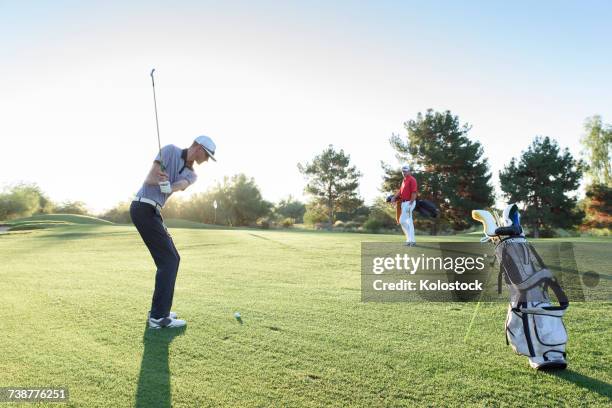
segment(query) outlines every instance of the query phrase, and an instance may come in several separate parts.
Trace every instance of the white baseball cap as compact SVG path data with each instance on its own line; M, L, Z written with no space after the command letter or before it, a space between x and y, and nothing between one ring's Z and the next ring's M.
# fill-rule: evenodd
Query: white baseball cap
M411 170L409 165L408 164L404 164L406 165L403 165L401 171L404 172L409 172Z
M216 146L212 139L210 137L203 135L196 137L194 141L202 146L209 156L213 161L216 161L216 158L214 156L216 150Z

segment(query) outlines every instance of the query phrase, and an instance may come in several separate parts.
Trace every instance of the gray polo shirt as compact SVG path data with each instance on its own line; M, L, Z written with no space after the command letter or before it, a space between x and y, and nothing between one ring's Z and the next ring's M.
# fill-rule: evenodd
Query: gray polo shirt
M197 176L193 169L186 166L187 149L182 149L174 145L166 145L161 150L161 158L170 182L172 184L180 180L184 180L188 181L189 185L193 184L197 180ZM148 198L155 201L161 206L163 206L172 193L168 194L161 193L159 185L148 185L144 183L138 192L136 196ZM160 155L158 154L155 159L156 162L160 163Z

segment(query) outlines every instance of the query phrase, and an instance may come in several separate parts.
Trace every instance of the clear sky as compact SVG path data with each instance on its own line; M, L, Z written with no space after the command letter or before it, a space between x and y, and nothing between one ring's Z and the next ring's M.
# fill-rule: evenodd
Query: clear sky
M94 212L106 209L134 194L145 177L157 147L149 69L155 67L162 144L188 146L196 135L207 134L216 141L218 162L198 166L199 182L182 194L203 191L227 175L243 172L255 178L265 198L274 202L290 194L301 198L305 182L295 164L309 160L329 144L345 150L363 174L360 193L368 202L378 195L382 172L379 161L398 164L387 140L394 133L405 134L403 123L428 108L451 111L473 126L470 136L482 143L495 177L512 156L518 156L537 134L551 136L578 156L584 118L598 113L612 123L612 2L576 1L503 2L499 1L303 2L105 2L66 1L0 2L0 186L22 181L35 182L55 200L84 200Z

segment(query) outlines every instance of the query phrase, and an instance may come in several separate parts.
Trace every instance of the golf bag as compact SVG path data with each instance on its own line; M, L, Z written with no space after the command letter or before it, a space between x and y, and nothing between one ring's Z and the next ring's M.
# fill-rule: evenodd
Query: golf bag
M436 218L438 215L438 210L436 206L432 202L427 200L417 199L415 209L419 214L425 217Z
M537 369L563 369L567 367L566 354L567 332L562 319L569 305L568 299L558 282L542 260L532 245L528 243L521 228L518 208L514 203L505 208L503 216L504 225L496 228L494 233L496 238L491 240L496 243L495 256L500 265L498 281L498 289L501 294L501 282L503 278L510 292L510 301L505 324L506 340L516 353L527 356L531 367ZM549 293L549 288L556 297L559 305L553 305Z
M422 216L426 218L436 218L438 215L438 210L435 204L428 200L418 199L417 198L414 210ZM396 194L392 194L386 197L386 203L396 203L396 221L400 222L399 220L401 213L401 203L398 199L398 197Z

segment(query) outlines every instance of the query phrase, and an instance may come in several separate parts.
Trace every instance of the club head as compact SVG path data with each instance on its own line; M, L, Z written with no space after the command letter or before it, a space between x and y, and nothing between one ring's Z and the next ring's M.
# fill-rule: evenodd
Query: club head
M152 78L155 71L155 69L154 67L151 71L150 76L152 76Z

